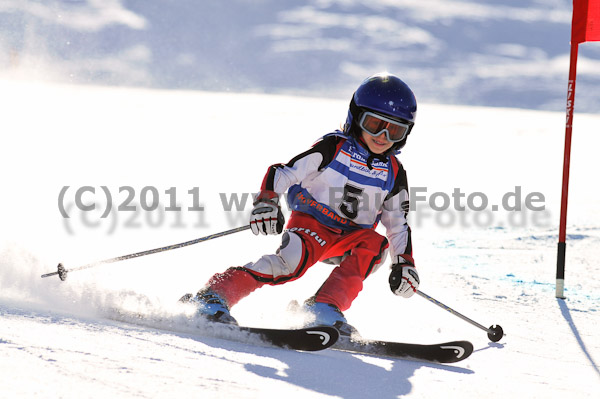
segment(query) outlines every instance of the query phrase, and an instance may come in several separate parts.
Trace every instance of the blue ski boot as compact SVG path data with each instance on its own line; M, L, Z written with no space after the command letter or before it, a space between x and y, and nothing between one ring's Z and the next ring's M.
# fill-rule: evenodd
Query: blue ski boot
M197 314L208 319L208 320L230 324L237 324L236 319L232 316L226 303L217 293L209 289L201 289L195 296L189 293L184 295L179 302L190 303L197 307Z
M333 326L338 329L341 336L360 336L356 328L349 324L343 314L337 306L330 304L320 302L316 302L314 298L311 298L304 302L302 309L310 314L314 315L315 320L307 326L318 326L320 325Z

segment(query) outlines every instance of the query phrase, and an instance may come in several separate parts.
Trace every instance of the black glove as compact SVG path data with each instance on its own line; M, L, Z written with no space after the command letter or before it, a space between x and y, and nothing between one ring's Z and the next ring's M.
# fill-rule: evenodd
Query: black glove
M283 230L285 219L279 205L279 197L277 193L267 190L259 192L254 203L254 208L251 213L250 222L251 231L256 235L261 234L265 235L270 234L280 234Z

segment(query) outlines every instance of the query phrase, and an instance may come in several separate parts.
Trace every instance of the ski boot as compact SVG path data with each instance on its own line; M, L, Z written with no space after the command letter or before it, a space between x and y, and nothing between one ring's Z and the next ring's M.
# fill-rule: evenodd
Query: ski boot
M348 323L345 317L338 307L332 304L324 303L315 301L314 297L305 301L302 307L302 310L314 316L314 321L309 323L307 326L317 326L321 325L334 326L339 332L341 336L348 336L359 337L360 335L357 329Z
M197 307L197 314L200 316L212 321L230 324L237 324L236 319L232 316L226 303L218 294L211 290L206 288L201 290L194 296L190 293L184 295L179 301L186 303L190 303Z

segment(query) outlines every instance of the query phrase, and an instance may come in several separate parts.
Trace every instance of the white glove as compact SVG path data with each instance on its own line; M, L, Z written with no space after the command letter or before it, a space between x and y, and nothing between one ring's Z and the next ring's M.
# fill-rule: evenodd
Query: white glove
M411 297L417 290L420 282L418 273L415 267L407 263L396 263L391 266L391 271L389 279L390 288L394 294L407 298Z
M256 235L261 234L265 235L270 234L276 235L281 233L283 230L285 219L281 211L279 204L279 197L277 193L267 190L259 192L254 203L254 208L251 213L250 220L250 225L252 232Z

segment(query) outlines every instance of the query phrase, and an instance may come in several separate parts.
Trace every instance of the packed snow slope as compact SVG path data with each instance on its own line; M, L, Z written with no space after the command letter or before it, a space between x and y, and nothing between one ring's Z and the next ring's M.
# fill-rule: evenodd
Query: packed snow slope
M193 239L244 224L251 206L246 194L256 191L268 165L289 160L323 134L338 127L345 117L347 101L269 95L68 86L1 80L0 84L2 117L2 186L0 270L0 383L3 398L43 397L148 398L184 397L261 398L268 397L309 398L596 398L600 389L599 279L600 235L596 150L600 144L600 116L576 113L573 145L567 255L566 300L555 299L554 290L564 119L561 112L421 104L417 124L401 156L414 191L410 219L421 290L484 325L501 324L507 335L498 343L490 343L485 333L417 296L407 299L396 297L389 291L387 264L366 280L364 289L346 315L365 337L421 343L468 339L477 348L469 359L449 366L328 351L305 353L233 342L206 335L176 302L182 294L198 290L212 274L232 265L242 265L278 248L279 237L256 237L247 231L185 248L70 273L66 281L39 277L63 262L68 269L104 259ZM233 315L245 325L283 327L300 322L285 310L290 300L303 300L315 292L332 267L318 263L300 280L283 286L262 288L233 308ZM120 310L144 313L150 321L142 326L113 320Z
M0 73L34 73L56 81L149 87L277 93L295 93L339 99L355 88L357 83L374 71L387 69L401 75L418 94L421 101L440 103L512 107L561 111L566 105L572 0L241 0L213 1L181 0L174 1L89 0L0 0ZM600 106L600 43L587 43L580 46L578 69L578 105L580 111L597 112Z

